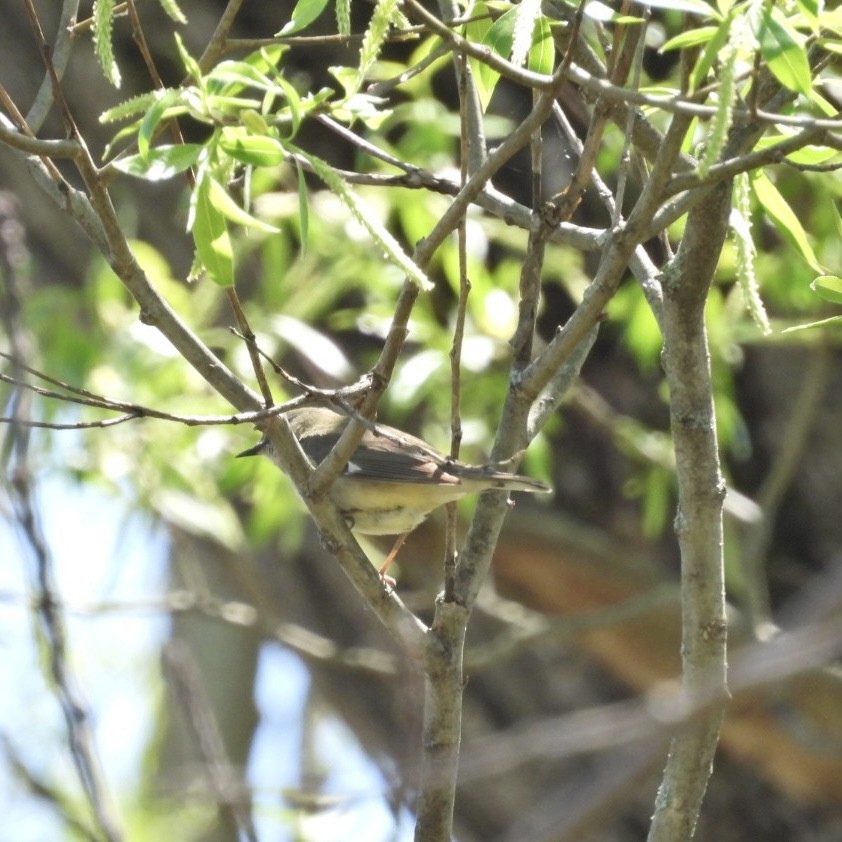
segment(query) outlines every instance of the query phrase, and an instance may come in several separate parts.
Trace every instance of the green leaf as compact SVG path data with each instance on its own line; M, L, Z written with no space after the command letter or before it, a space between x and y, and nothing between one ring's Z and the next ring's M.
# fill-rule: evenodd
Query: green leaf
M708 43L711 39L720 29L720 27L706 26L685 31L668 40L659 48L658 52L663 53L688 47L698 46L704 43Z
M246 134L239 129L226 128L222 132L220 139L220 146L226 154L235 159L248 165L260 167L272 167L281 164L287 155L283 145L276 138Z
M145 159L149 152L152 140L158 125L167 109L173 105L179 98L179 91L167 88L157 99L153 106L148 110L141 123L138 134L138 149L141 156Z
M269 233L279 233L279 229L251 215L238 204L215 178L208 176L208 197L213 206L217 210L226 218L242 226L253 228Z
M303 29L318 18L327 5L328 0L298 0L292 12L291 18L277 34L277 36L285 36L290 35Z
M762 56L771 71L782 85L805 96L809 96L812 86L811 71L801 36L792 28L777 7L770 7L764 4L759 7L759 24L755 15L756 32Z
M487 4L480 1L473 6L472 19L464 26L463 35L467 40L477 43L485 43L485 39L492 26L492 22L489 16L489 8ZM489 90L481 77L486 65L475 58L470 57L469 61L483 112L487 108L493 89L493 84Z
M187 24L187 19L183 13L175 0L159 0L159 4L167 15L175 22L181 24Z
M533 43L528 55L528 70L547 75L552 75L555 58L555 46L549 23L546 17L540 16L535 23L535 32L533 36Z
M842 316L836 316L805 324L793 326L782 330L781 333L792 333L798 331L816 328L821 328L836 324L842 324Z
M728 40L733 19L733 15L729 14L719 25L696 63L690 76L690 90L695 91L702 87L705 83L711 68L718 55Z
M197 258L212 281L224 287L233 286L235 281L234 271L233 250L225 219L210 199L211 178L207 176L198 183L194 192L194 210L192 232L196 249Z
M216 66L212 72L206 77L208 92L220 95L235 95L247 88L253 88L259 90L273 90L275 86L272 80L264 73L245 61L225 61Z
M282 89L288 105L291 122L291 129L289 133L290 139L296 135L298 131L305 114L305 110L301 99L298 92L290 82L282 76L278 75L275 81L277 86Z
M203 75L200 67L197 61L190 55L178 33L175 33L174 37L179 54L186 72L197 84L201 84L203 80Z
M189 168L195 164L203 148L202 144L182 144L178 145L157 147L148 151L146 155L137 154L118 159L113 162L114 168L127 174L149 181L159 181L167 179Z
M819 16L822 5L821 0L797 0L798 7L808 20L811 26L817 31L819 27Z
M842 304L842 278L834 275L822 275L813 280L810 286L820 297L827 301L837 304Z
M752 188L759 204L763 210L775 224L779 230L799 251L810 267L819 274L825 274L825 270L819 262L810 244L806 234L797 216L765 173L759 170L750 173Z
M481 43L502 57L508 58L511 52L517 8L512 8L495 21L486 31ZM499 72L490 67L485 63L471 58L471 63L482 107L486 109L500 77Z

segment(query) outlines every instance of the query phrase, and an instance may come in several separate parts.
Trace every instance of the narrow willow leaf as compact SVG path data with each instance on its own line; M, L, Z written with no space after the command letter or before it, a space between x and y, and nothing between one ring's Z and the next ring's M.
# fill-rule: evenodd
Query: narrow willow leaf
M786 201L768 177L763 171L759 170L750 174L752 188L760 205L779 230L798 250L809 266L819 274L825 274L825 270L819 262L809 242L807 235L798 218Z
M540 16L536 22L533 43L528 56L528 70L546 75L552 75L555 57L555 46L549 23L546 17Z
M422 269L414 263L387 229L377 221L376 216L354 192L339 174L324 161L300 150L296 150L299 155L309 163L313 170L342 201L357 222L361 224L369 233L388 258L406 274L409 279L424 291L430 291L434 286Z
M205 177L195 187L195 212L192 229L197 258L211 280L221 286L228 287L235 285L233 249L225 218L214 205L210 198L210 177Z
M190 55L178 33L175 33L174 37L179 54L186 72L197 84L201 84L203 79L201 69L197 61Z
M276 35L279 36L287 36L304 29L317 19L327 6L328 0L298 0L292 12L290 19Z
M208 197L214 208L227 219L244 227L257 229L266 233L280 233L278 228L254 217L245 210L234 200L223 186L214 177L209 177L207 181L208 185Z
M842 316L836 316L804 324L790 327L783 330L782 333L792 333L798 331L817 328L822 328L837 324L842 324Z
M138 149L141 157L146 158L149 152L152 140L157 128L167 109L176 103L179 98L179 91L172 89L168 89L157 95L156 100L143 119L138 132Z
M705 26L683 32L668 40L657 50L662 53L708 43L715 34L719 31L720 27Z
M690 90L695 91L702 87L705 83L711 68L728 40L733 19L733 15L728 15L720 24L710 39L705 49L694 67L690 77Z
M776 7L770 7L765 4L760 8L760 21L757 34L762 56L768 65L769 69L784 86L808 97L812 87L811 71L801 36L794 30Z
M496 20L486 32L481 43L502 57L508 58L511 54L515 17L517 9L513 8ZM483 62L476 62L473 67L483 109L486 108L500 77L500 73Z
M172 20L180 24L187 24L187 18L183 13L175 0L158 0L161 7L170 18Z
M96 0L93 9L93 39L96 54L105 76L115 88L119 88L121 84L121 75L113 53L113 25L115 0Z
M127 174L149 181L158 181L170 178L177 174L186 170L195 164L203 148L202 144L181 144L172 146L161 146L150 150L146 156L138 154L115 160L112 164L114 168Z
M237 129L225 128L222 133L220 139L220 146L225 153L236 160L251 166L266 167L278 166L286 158L286 150L276 138L246 134Z
M306 112L300 96L295 88L289 81L279 74L275 80L275 85L282 90L287 103L291 122L291 128L288 136L289 140L297 134Z
M492 26L492 22L489 16L489 5L481 1L473 5L472 17L464 27L463 34L466 39L475 43L484 43L488 32ZM482 76L487 65L475 58L469 56L469 61L474 78L482 110L486 110L499 75L494 79L494 83L488 88L486 81Z
M837 304L842 304L842 278L834 275L821 275L815 279L811 284L811 289L826 301Z
M822 9L822 4L821 0L797 0L797 4L799 8L808 20L813 28L818 32L819 26L819 16Z

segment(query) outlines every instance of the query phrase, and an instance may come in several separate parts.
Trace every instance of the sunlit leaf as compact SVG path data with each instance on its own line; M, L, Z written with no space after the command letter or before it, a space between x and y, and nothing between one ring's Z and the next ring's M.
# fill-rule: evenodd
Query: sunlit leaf
M302 30L318 18L327 5L328 0L298 0L292 12L290 19L277 34L279 36L286 36Z
M555 57L555 46L547 17L541 16L536 22L533 43L528 55L528 70L547 75L552 75Z
M719 27L707 26L685 31L666 41L658 50L662 53L667 52L688 47L698 46L701 44L709 42L714 35L719 31Z
M234 272L233 249L225 218L210 199L211 180L209 176L198 182L195 191L193 225L192 230L197 256L208 276L213 282L226 287L233 286L235 279Z
M819 262L810 244L805 231L798 217L768 177L761 171L756 171L750 174L752 188L759 204L784 236L794 244L810 267L819 274L824 274L825 270Z
M823 275L816 278L811 284L811 288L822 298L827 301L838 304L842 304L842 278L834 275Z
M784 329L781 333L791 333L799 331L817 328L822 328L837 324L842 324L842 315L840 315L800 325L792 326Z
M149 181L158 181L167 179L189 168L195 164L203 148L201 144L181 144L169 146L161 146L150 150L146 156L138 154L118 159L113 162L114 168L130 175Z
M516 7L499 17L486 31L481 43L502 57L508 58L511 52L514 26L516 18ZM500 73L492 68L486 62L471 60L478 91L483 109L487 108L489 102L500 77Z
M812 87L811 71L801 36L794 30L776 7L763 4L759 9L759 23L756 24L761 53L769 69L782 84L789 89L808 96Z
M279 229L251 215L238 204L218 181L211 177L208 181L208 197L215 208L227 219L245 227L255 228L268 233L277 233Z
M198 63L190 54L187 50L180 36L176 32L174 36L179 54L186 72L196 83L201 83L203 78L201 69Z
M152 140L159 124L167 109L179 100L179 91L170 89L163 92L146 114L141 123L138 133L138 149L141 157L146 158L149 152Z
M720 52L728 40L730 33L730 28L734 17L730 14L721 23L713 34L695 65L690 77L691 90L697 90L705 84L709 73Z
M284 160L287 154L283 145L277 139L261 135L254 135L241 133L236 130L223 130L220 140L220 146L226 154L241 162L252 166L265 167L277 166Z
M157 0L167 15L174 21L181 24L187 24L187 19L183 13L175 0Z

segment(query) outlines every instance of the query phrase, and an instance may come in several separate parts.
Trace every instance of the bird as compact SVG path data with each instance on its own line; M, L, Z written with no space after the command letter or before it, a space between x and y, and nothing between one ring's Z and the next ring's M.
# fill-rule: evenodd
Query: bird
M493 464L469 465L442 454L421 439L392 427L378 424L364 431L360 442L343 471L332 484L328 494L353 532L364 535L396 535L400 536L378 572L387 582L386 572L407 536L437 508L468 495L491 489L549 494L552 488L538 480L500 470ZM347 416L323 407L304 407L286 412L285 416L303 451L313 465L318 465L334 447L349 420ZM237 458L263 454L280 467L280 463L271 441L264 435L256 445L238 454Z

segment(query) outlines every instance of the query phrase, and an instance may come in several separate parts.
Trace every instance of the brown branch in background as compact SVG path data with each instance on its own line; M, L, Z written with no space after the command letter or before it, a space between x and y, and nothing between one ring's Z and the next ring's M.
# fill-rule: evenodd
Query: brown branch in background
M730 693L717 681L707 682L693 698L684 693L677 682L666 682L644 698L612 703L520 726L507 734L495 733L465 747L462 779L497 775L526 763L548 758L572 756L614 749L627 745L647 743L688 734L733 699L755 695L764 688L776 687L798 676L827 666L836 660L842 644L842 618L838 611L830 610L825 617L799 617L799 622L771 641L748 644L733 655L730 671ZM831 576L824 577L822 584L828 586L839 605L839 582ZM692 834L666 836L670 841L692 839ZM829 561L828 570L841 561L837 558Z
M809 436L827 389L831 368L830 348L826 342L820 342L811 352L803 374L803 383L774 454L772 464L759 489L756 498L761 514L760 519L752 523L745 536L741 559L747 582L747 605L755 632L767 633L772 621L768 585L766 577L766 564L780 507L803 458Z
M580 203L585 188L591 181L604 132L611 118L613 104L604 97L598 97L589 123L587 135L579 153L577 165L570 182L560 193L550 199L547 211L548 223L554 226L560 222L569 220ZM616 27L614 35L614 44L611 52L612 60L609 76L612 83L622 86L628 73L632 58L644 39L639 26L621 26ZM573 41L571 41L566 54L572 56ZM634 112L629 108L629 120ZM577 13L577 20L581 16Z
M250 842L257 842L258 837L253 823L249 790L241 775L234 770L226 755L224 743L204 688L198 668L186 644L171 640L164 648L162 663L176 702L183 715L183 721L187 731L192 737L202 760L202 769L207 776L209 787L215 799L222 823L231 839L245 838Z
M631 152L635 113L632 109L628 109L624 134L624 143L619 162L614 212L612 216L612 226L616 227L619 223L622 216L626 186L631 162ZM634 28L636 38L627 37L622 59L618 63L617 73L623 73L621 79L613 79L612 81L624 81L627 71L625 67L627 61L633 61L634 72L632 84L634 90L638 90L640 80L646 36L646 29L649 21L650 13L647 7L643 11L644 19L642 25ZM632 47L633 58L628 48Z

